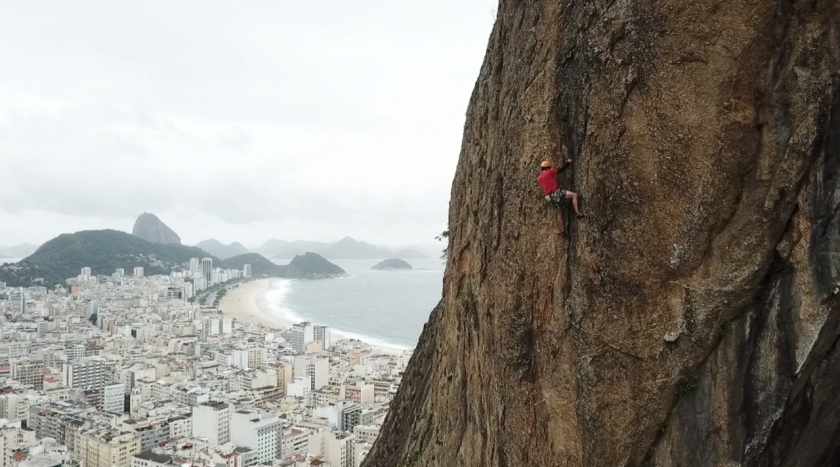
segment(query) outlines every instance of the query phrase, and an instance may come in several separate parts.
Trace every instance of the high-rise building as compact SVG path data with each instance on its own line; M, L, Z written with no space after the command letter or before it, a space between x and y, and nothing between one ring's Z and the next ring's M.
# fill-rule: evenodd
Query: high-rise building
M363 408L360 404L345 401L339 404L338 409L338 427L343 431L352 432L354 427L360 424L361 415Z
M295 356L294 365L294 374L295 378L302 377L311 377L311 385L310 389L313 391L318 390L329 383L329 358L313 354L299 355Z
M224 444L230 441L231 408L228 404L220 402L210 402L210 403L194 406L192 412L192 432L193 436L207 438L209 444L214 445Z
M80 433L74 439L75 447L74 451L82 467L130 467L133 455L140 453L141 447L139 436L135 433L116 430L112 428L101 428Z
M134 268L134 272L133 274L135 278L140 278L144 277L144 268L142 267L136 267Z
M122 428L126 430L137 434L140 439L141 451L146 451L159 446L164 442L171 439L171 432L169 424L168 417L152 417L148 418L127 419L123 421Z
M328 462L331 467L354 467L355 463L354 448L354 438L352 434L344 432L337 431L330 433L326 433L324 441L324 459Z
M252 265L250 264L245 264L243 267L243 277L246 278L251 278L252 276Z
M121 414L125 412L125 385L121 383L103 386L103 410L112 413Z
M82 268L81 269L81 277L83 281L87 281L90 279L91 275L91 268L89 267L84 267Z
M70 362L64 363L62 371L62 382L64 386L73 389L85 389L98 390L111 383L113 379L113 374L114 364L106 361L100 357L89 357Z
M201 264L199 258L191 258L189 264L189 270L192 276L195 276L199 274L201 269Z
M10 310L12 314L24 314L26 311L26 298L22 288L19 288L15 291L10 293L9 300Z
M298 353L304 353L306 345L314 340L314 328L310 322L303 322L294 324L290 332L290 346Z
M208 286L214 284L213 279L213 262L212 258L203 258L201 261L201 272L203 276L207 282Z
M42 319L39 319L36 324L36 329L38 339L44 339L49 329L49 322Z
M125 275L125 271L124 268L116 268L115 273L115 275L121 277Z
M321 342L323 345L323 349L327 349L332 346L331 335L329 327L325 326L313 326L313 340Z
M90 319L93 315L98 313L99 308L99 304L97 300L92 300L87 304L86 308L86 312L85 315L86 319Z
M65 352L67 356L67 361L71 363L83 358L86 357L86 346L83 344L76 344L65 348Z
M281 446L283 427L281 420L276 416L272 416L241 410L231 413L231 441L238 445L248 447L257 451L257 458L259 463L269 464L274 460L281 457Z
M36 362L24 361L22 362L15 362L12 366L11 370L13 379L27 386L31 386L37 390L42 390L43 386L45 366L43 362Z

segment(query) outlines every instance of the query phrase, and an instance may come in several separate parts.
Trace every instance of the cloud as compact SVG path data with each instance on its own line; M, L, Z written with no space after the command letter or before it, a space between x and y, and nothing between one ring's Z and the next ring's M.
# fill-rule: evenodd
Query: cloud
M58 0L0 4L0 59L13 65L0 72L0 244L44 241L62 232L106 226L130 230L133 218L143 211L156 212L189 243L209 237L258 244L268 237L326 239L348 235L386 243L424 242L445 226L450 185L458 155L465 109L484 54L495 2L488 0L407 2L377 1L266 2L182 1L115 2Z

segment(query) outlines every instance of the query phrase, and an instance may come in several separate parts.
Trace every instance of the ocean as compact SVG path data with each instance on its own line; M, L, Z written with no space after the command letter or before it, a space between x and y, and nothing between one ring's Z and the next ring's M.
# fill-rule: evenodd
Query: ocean
M266 297L272 310L291 322L309 321L317 325L326 325L336 332L373 344L408 349L415 346L432 310L441 298L444 261L438 259L408 260L414 271L374 271L370 269L380 260L331 260L351 276L337 279L313 280L283 280L275 282L276 287L267 293ZM288 260L273 260L278 264L288 264Z

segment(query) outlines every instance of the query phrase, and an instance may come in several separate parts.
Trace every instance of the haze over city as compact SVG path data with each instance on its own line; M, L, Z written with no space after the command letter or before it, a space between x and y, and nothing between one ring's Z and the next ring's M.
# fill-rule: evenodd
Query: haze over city
M494 1L346 2L335 0L320 2L47 2L19 2L0 5L0 58L13 65L0 70L0 187L0 244L41 243L61 233L108 227L129 232L138 213L155 212L190 245L209 237L256 246L269 238L333 241L347 235L367 241L391 245L428 242L446 226L450 185L458 156L465 111L493 22Z

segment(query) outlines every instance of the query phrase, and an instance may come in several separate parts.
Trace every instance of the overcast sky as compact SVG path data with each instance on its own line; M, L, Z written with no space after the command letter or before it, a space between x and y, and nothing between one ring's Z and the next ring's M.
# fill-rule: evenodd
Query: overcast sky
M190 245L209 237L256 246L268 238L334 240L346 235L377 243L394 245L428 241L446 227L450 187L459 151L466 107L482 62L497 0L436 0L198 1L29 0L0 3L0 202L0 244L41 243L61 233L87 229L113 228L130 232L135 218L144 211L155 213Z

